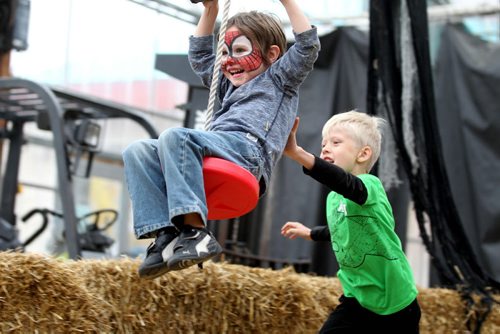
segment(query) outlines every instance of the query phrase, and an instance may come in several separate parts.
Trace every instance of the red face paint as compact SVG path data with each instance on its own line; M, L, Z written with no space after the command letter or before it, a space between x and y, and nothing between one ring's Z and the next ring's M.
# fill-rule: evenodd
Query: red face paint
M245 71L250 72L259 68L263 61L261 51L255 46L254 46L250 39L246 36L237 31L230 31L225 34L225 48L223 52L222 65L222 70L226 72L227 66L233 66L238 65Z

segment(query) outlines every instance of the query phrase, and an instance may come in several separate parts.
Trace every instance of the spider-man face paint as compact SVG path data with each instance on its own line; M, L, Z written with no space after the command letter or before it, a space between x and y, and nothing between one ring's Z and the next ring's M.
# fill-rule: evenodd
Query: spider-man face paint
M249 72L254 71L260 67L263 61L261 51L256 47L255 47L247 36L243 35L238 31L228 31L225 35L225 43L222 58L222 70L227 71L227 66L239 66L244 71Z

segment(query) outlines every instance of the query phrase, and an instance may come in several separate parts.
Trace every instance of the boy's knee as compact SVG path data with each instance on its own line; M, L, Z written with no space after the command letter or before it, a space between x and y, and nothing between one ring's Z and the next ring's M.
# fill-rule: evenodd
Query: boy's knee
M123 159L126 160L135 159L140 158L143 153L147 148L146 148L148 144L146 141L140 140L141 141L137 141L130 144L123 150L122 155Z
M175 128L170 128L166 130L161 133L158 139L160 143L166 147L170 147L173 148L178 147L185 136L188 135L189 129L180 127L173 127Z

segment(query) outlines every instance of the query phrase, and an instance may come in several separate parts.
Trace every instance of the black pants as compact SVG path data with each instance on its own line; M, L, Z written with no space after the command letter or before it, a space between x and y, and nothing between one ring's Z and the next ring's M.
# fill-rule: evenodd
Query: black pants
M320 334L333 333L370 333L374 332L387 333L399 333L406 334L419 333L419 324L421 313L417 298L405 308L398 312L388 315L380 315L370 311L362 307L355 298L349 298L342 295L339 299L340 303L331 313L319 332Z

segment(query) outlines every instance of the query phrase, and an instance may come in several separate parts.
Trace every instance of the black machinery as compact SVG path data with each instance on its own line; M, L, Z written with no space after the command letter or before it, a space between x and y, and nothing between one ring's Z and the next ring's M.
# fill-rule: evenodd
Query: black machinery
M91 169L93 158L99 150L100 126L96 119L127 118L139 123L153 139L159 135L148 120L138 110L114 103L46 86L32 81L16 78L0 78L0 123L4 123L0 130L0 140L8 140L8 155L0 191L0 250L22 248L34 240L46 227L50 215L64 220L65 236L69 258L76 259L81 257L81 250L102 251L114 242L101 232L109 227L116 220L117 211L106 209L88 213L81 217L76 217L73 189L73 176L82 169L80 165L85 161L83 176L88 177ZM52 210L35 208L23 216L21 220L26 221L36 214L42 215L43 221L41 227L22 244L18 239L16 224L15 203L18 190L18 174L22 148L24 141L23 126L29 122L36 122L39 129L51 131L53 135L52 143L56 158L58 192L61 203L62 212L56 212ZM86 221L84 231L78 230L78 223ZM104 224L100 224L101 218L112 215ZM87 159L80 159L85 155Z

